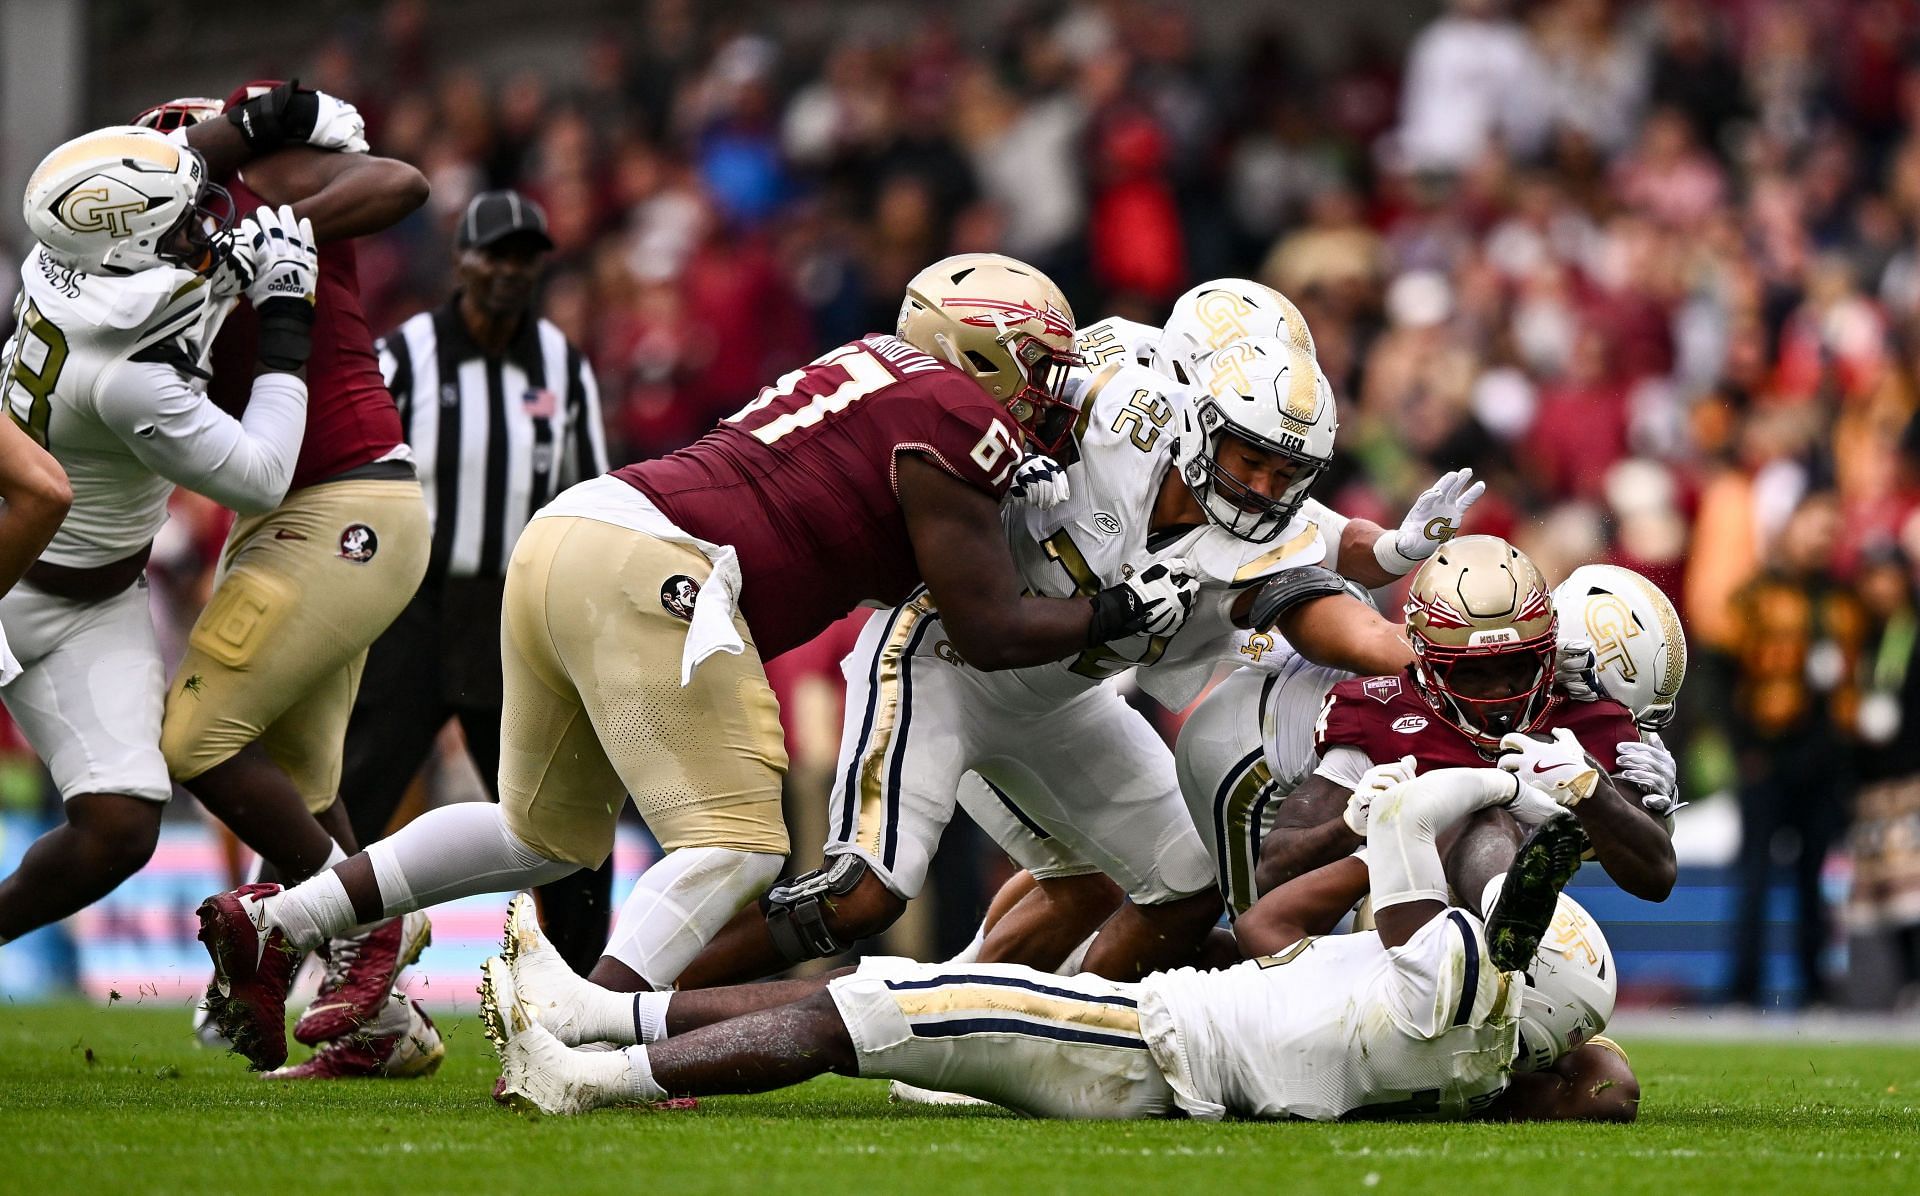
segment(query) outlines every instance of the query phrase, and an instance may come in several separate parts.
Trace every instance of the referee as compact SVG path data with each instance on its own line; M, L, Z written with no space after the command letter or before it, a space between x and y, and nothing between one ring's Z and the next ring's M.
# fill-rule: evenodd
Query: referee
M500 630L504 577L514 544L531 515L563 489L608 470L597 389L589 364L552 323L531 313L542 262L553 246L541 208L518 192L494 191L478 195L465 210L456 235L458 289L442 306L409 319L379 343L382 369L398 406L434 525L430 565L417 595L371 649L347 733L342 788L356 835L363 845L382 838L406 790L450 718L460 721L473 762L496 800L502 701ZM599 959L609 934L611 861L544 887L539 894L549 936L582 975Z

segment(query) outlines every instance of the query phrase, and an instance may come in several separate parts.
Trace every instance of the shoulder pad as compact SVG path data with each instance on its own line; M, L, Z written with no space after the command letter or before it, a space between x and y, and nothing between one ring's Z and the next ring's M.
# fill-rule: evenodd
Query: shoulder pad
M1161 457L1168 453L1177 434L1180 397L1178 385L1152 370L1129 361L1105 366L1090 376L1079 390L1080 411L1073 434L1083 451L1112 444L1125 447L1129 452Z
M1307 565L1284 570L1262 583L1255 596L1250 612L1252 627L1263 630L1271 627L1285 613L1311 600L1346 592L1346 583L1337 573L1318 565Z
M1324 563L1328 551L1317 524L1297 516L1273 541L1254 543L1236 537L1213 525L1204 528L1184 551L1188 559L1209 579L1237 588L1254 584L1287 570Z
M1117 362L1145 363L1149 349L1158 343L1162 329L1112 315L1080 330L1074 345L1089 369L1096 370Z

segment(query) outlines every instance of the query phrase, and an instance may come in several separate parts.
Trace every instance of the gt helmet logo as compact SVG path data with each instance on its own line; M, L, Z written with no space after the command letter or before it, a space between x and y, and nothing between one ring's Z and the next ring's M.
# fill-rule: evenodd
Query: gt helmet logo
M73 230L84 233L105 232L114 238L132 236L131 216L148 208L151 200L114 181L96 176L92 186L77 187L68 192L56 208L59 218Z
M1637 673L1627 641L1645 633L1636 624L1625 602L1616 595L1599 595L1589 602L1586 613L1586 626L1596 657L1596 667L1602 670L1613 669L1627 682L1635 680Z

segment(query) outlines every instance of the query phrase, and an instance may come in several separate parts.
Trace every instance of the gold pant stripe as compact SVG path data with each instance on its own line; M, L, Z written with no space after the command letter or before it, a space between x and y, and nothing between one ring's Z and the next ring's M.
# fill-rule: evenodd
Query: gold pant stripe
M931 598L923 594L907 603L878 653L875 714L872 730L857 761L858 817L857 845L874 859L880 861L887 817L886 766L902 707L902 677L907 665L908 646L916 629L932 610Z
M895 1001L907 1020L964 1012L1002 1017L1029 1018L1052 1024L1064 1024L1113 1031L1136 1036L1140 1035L1140 1018L1136 1008L1090 1000L1084 1001L1055 997L1025 989L987 984L955 984L919 991L896 992Z
M1223 814L1223 825L1227 841L1222 863L1227 874L1225 878L1228 901L1236 915L1249 909L1257 898L1254 876L1260 841L1259 831L1253 809L1272 782L1271 770L1263 757L1257 759L1233 783Z

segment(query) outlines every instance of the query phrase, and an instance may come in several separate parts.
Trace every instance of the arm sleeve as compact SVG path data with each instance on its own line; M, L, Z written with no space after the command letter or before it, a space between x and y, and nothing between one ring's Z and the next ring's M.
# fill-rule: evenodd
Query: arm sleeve
M261 514L281 502L291 479L305 429L307 394L306 382L290 374L269 373L256 376L244 416L239 421L219 409L205 394L188 386L179 372L158 363L128 363L108 374L96 393L96 409L102 421L119 435L140 461L161 477L211 498L241 514Z
M1369 815L1367 841L1373 905L1376 910L1419 901L1448 902L1448 885L1436 843L1438 834L1474 811L1513 798L1518 791L1518 777L1494 768L1448 768L1425 773L1375 799Z
M1374 763L1366 753L1355 747L1335 746L1325 752L1314 774L1325 778L1350 790L1356 786L1361 778Z

